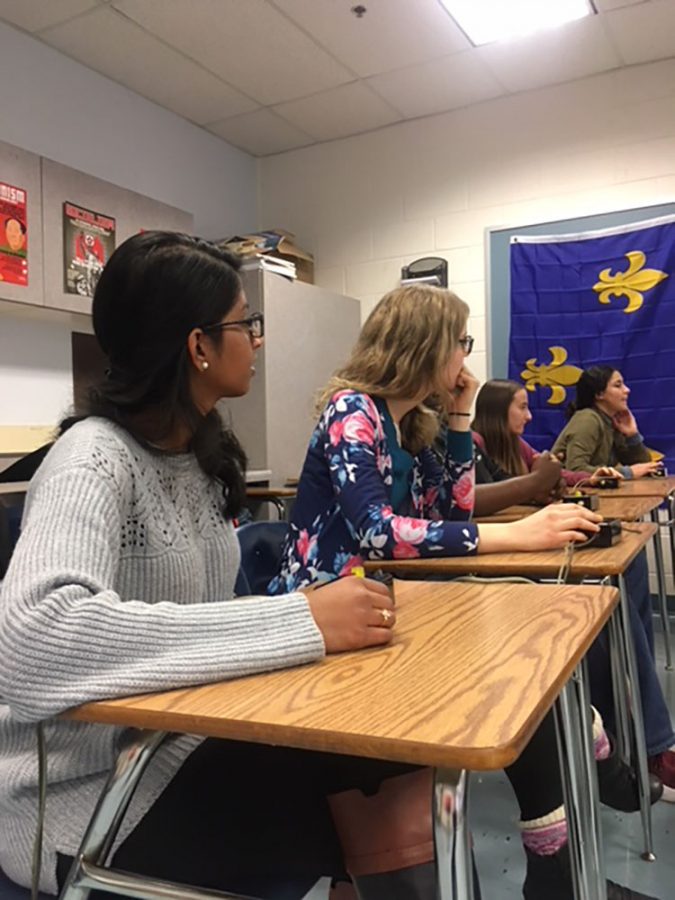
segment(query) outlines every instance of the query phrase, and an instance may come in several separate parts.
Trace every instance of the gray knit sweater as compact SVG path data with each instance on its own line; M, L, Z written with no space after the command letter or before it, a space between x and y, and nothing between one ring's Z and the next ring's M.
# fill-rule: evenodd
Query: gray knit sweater
M0 865L13 880L28 885L37 808L37 763L35 721L47 720L48 788L41 888L55 894L56 852L74 856L114 758L121 729L55 719L62 711L87 701L198 684L316 660L324 654L324 644L303 595L231 600L240 557L232 524L223 520L221 488L204 475L192 454L161 454L143 448L118 426L93 417L72 427L53 447L30 485L21 536L0 593ZM128 835L200 741L184 736L167 741L154 758L139 787L115 847Z

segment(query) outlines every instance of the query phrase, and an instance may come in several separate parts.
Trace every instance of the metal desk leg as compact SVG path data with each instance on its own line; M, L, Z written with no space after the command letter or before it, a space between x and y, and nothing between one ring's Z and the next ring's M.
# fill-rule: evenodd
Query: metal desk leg
M131 730L125 734L115 767L109 777L95 810L61 893L60 900L86 900L93 886L83 873L82 863L102 866L105 862L139 780L145 769L166 736L166 732L156 732Z
M644 723L635 651L630 627L629 600L623 576L618 576L617 583L620 593L617 622L622 633L630 700L633 724L633 746L634 752L631 756L636 769L641 818L643 829L645 848L641 856L648 861L654 861L651 808Z
M673 573L673 580L675 584L675 493L668 496L668 530L671 560L671 569ZM665 609L666 615L664 626L664 640L667 635L667 648L672 649L670 645L670 619L668 615L667 602ZM666 670L672 671L672 665L667 663Z
M666 658L666 667L669 671L673 669L672 658L669 614L668 613L666 580L661 541L661 527L657 508L651 511L651 519L657 526L657 531L653 538L653 543L657 575L657 582L660 614L664 636L664 642ZM672 542L672 531L669 527Z
M162 732L131 730L125 734L115 767L108 779L58 900L87 900L90 891L96 889L142 900L248 900L238 895L195 888L111 869L104 866L136 787L146 767L168 734Z
M433 810L435 853L440 900L473 900L474 896L470 836L468 826L468 802L469 774L466 770L438 769L435 772L433 802Z
M604 900L606 893L606 875L602 835L602 825L600 813L599 788L598 784L593 733L593 716L591 704L588 672L586 662L584 658L574 674L570 687L574 690L576 703L579 709L581 732L581 748L584 754L584 771L587 777L585 797L585 808L582 813L588 832L592 855L591 865L595 866L595 886Z
M582 668L579 667L558 698L554 708L568 829L568 838L575 900L606 900L606 886L598 803L598 793L593 744L591 714Z
M623 631L619 620L621 613L617 607L608 622L609 644L614 710L615 710L617 751L624 762L630 763L633 753L632 718L628 688L627 673L627 666L623 636Z

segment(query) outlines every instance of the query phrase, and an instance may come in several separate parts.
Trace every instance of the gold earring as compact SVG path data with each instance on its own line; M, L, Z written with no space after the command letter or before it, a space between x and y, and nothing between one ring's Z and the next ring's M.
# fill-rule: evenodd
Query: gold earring
M204 372L205 371L209 368L209 364L208 361L204 360L203 362L202 360L201 367Z

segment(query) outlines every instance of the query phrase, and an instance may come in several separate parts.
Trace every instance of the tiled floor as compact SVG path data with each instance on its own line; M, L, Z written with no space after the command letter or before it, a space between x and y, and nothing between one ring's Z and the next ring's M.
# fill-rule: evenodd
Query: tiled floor
M477 863L480 875L483 900L522 900L521 888L524 877L524 858L517 830L518 810L509 784L504 774L499 772L472 778L471 817ZM603 838L608 876L614 880L661 900L673 900L675 896L675 804L660 802L653 809L653 825L657 862L645 863L640 857L642 835L639 814L622 814L603 807ZM675 672L665 673L661 635L657 634L657 661L668 703L675 721Z
M517 828L518 810L510 785L502 772L474 776L471 782L471 823L483 900L522 900L522 885L524 877L524 857ZM641 831L639 814L624 815L603 807L603 834L608 877L660 900L673 900L675 896L675 805L661 802L653 808L653 823L657 861L648 864L640 859ZM658 665L669 706L675 721L675 672L666 673L664 669L661 635L657 634ZM325 884L318 884L305 900L325 900L327 889Z

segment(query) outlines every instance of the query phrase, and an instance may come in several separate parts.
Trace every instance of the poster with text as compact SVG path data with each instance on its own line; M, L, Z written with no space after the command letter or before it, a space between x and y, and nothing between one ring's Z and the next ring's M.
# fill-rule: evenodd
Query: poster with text
M83 208L66 201L63 206L64 287L65 293L76 294L87 297L92 297L99 278L105 264L115 248L115 218Z
M27 219L27 196L25 190L0 181L0 282L22 286L28 286L28 263L27 252L28 242Z

